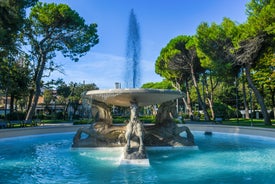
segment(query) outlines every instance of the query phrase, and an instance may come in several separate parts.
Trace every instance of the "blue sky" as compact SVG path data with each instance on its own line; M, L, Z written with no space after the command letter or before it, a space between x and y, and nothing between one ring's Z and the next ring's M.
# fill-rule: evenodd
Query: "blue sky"
M83 57L76 63L59 56L54 60L63 66L65 75L55 71L51 76L52 79L63 78L66 83L75 82L95 83L101 89L114 88L114 82L120 82L124 88L124 79L126 40L130 10L133 8L140 26L141 42L142 47L141 56L141 84L149 82L158 82L163 79L155 73L155 62L160 53L161 49L173 38L180 35L194 35L199 24L203 22L213 23L212 22L220 23L225 16L239 23L246 21L245 4L250 0L43 0L42 2L52 3L51 2L67 4L74 10L78 12L80 16L84 18L88 24L95 22L98 26L99 43L95 46Z

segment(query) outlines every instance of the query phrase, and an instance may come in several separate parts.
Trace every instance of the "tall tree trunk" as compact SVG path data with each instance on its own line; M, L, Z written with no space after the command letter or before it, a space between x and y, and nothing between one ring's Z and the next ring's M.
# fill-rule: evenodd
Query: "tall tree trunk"
M44 69L46 62L46 61L45 57L42 57L41 60L41 65L38 65L37 72L38 70L37 76L35 82L35 89L34 98L32 99L30 109L28 111L27 115L25 119L27 120L31 120L33 117L35 113L35 111L38 101L39 97L41 93L41 81L43 74Z
M31 106L33 97L34 95L34 91L32 88L29 93L28 101L27 104L28 102L27 108L27 112L28 112Z
M206 107L205 103L202 101L202 99L197 83L194 72L193 67L191 67L191 75L194 86L195 87L198 98L198 101L203 110L205 120L208 121L210 121L210 118L208 113Z
M3 108L5 108L4 112L5 120L7 119L7 115L8 101L8 89L6 86L5 93L5 107Z
M189 117L192 115L193 115L191 104L191 101L189 89L188 80L186 79L184 80L186 91L185 90L186 98L185 100L184 96L182 99L185 106L185 108ZM174 86L177 90L182 91L179 83L177 82L173 83L172 82L173 88Z
M215 113L213 107L213 89L214 91L213 83L213 79L211 74L211 70L210 73L210 89L211 89L209 93L209 87L206 80L204 80L206 91L207 96L207 100L209 105L210 110L212 119L216 118L215 117Z
M270 89L272 98L272 107L273 115L273 119L275 119L275 90Z
M249 109L247 101L246 90L245 81L243 75L244 77L244 69L242 66L242 85L243 99L245 114L245 119L249 119L250 118L249 115Z
M245 67L247 68L245 68L247 80L249 85L253 91L256 97L257 101L259 104L261 108L261 111L263 115L265 123L265 125L272 125L271 122L270 118L265 105L264 102L264 100L259 91L255 86L253 83L250 73L250 71L251 65L247 63Z
M188 82L189 81L185 80L186 92L186 108L188 112L188 115L190 118L192 114L193 115L192 109L191 102L190 92L188 91L190 91Z
M212 100L209 99L211 98L207 98L207 102L208 101L211 114L212 119L216 118L215 117L215 113L213 109L213 105Z
M70 98L74 92L76 86L76 82L75 84L74 82L73 87L69 95L66 100L66 105L63 112L63 117L65 121L66 119L66 114L70 105L71 105L70 100Z
M10 101L10 113L11 115L14 111L14 96L13 92L11 92Z

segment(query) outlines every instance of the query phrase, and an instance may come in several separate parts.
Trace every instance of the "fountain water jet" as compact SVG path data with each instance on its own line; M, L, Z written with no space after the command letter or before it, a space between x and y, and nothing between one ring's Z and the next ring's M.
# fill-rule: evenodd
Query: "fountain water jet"
M138 87L140 80L140 57L141 47L140 40L139 25L137 21L136 16L133 9L132 9L130 13L127 42L126 53L126 70L125 81L126 87L133 88L134 88Z

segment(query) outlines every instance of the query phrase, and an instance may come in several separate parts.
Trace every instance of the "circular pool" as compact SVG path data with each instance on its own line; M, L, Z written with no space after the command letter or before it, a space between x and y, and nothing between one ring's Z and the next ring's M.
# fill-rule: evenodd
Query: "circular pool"
M275 179L275 139L262 137L220 133L214 133L211 135L205 135L204 132L193 131L198 149L156 150L147 149L150 166L130 165L120 165L121 149L117 148L99 149L72 149L71 145L74 133L46 134L42 135L0 139L0 183L43 183L47 184L52 183L78 183L85 184L96 183L94 184L105 183L186 183L198 184L207 183L273 183Z

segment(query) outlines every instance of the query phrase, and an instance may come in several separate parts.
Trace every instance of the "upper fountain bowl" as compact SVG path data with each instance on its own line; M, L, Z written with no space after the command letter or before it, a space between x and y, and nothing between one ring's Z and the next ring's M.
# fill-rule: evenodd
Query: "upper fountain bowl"
M154 89L132 88L130 89L119 89L97 90L93 90L86 92L85 96L105 103L108 104L119 106L129 107L130 106L130 102L134 101L138 103L138 106L144 106L158 104L179 98L183 97L183 93L179 91L174 90Z

